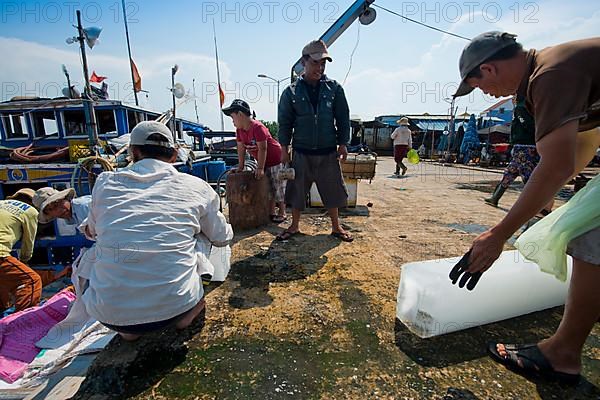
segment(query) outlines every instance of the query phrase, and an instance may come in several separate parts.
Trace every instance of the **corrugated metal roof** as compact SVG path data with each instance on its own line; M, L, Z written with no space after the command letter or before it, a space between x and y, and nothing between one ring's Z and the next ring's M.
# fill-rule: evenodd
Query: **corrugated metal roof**
M432 115L420 114L412 115L408 114L406 115L388 115L376 117L376 119L392 127L398 126L396 121L402 117L407 117L409 120L412 126L424 131L429 131L433 130L440 131L447 129L451 118L447 115ZM464 122L468 121L469 116L462 115L460 116L456 116L454 120L456 130ZM490 121L502 123L505 122L501 119L496 117L485 118Z

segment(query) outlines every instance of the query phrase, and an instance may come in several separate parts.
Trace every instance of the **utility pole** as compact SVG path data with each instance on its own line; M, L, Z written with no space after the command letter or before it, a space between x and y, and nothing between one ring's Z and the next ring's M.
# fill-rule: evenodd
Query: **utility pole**
M127 46L130 64L130 69L134 95L135 101L136 106L139 106L138 98L135 83L135 78L134 74L132 57L131 52L129 34L128 29L125 0L122 0L123 15L125 28Z
M199 119L197 103L197 99L195 89L195 78L193 78L193 89L194 103L196 119L196 122L199 123Z
M83 68L85 83L84 99L83 100L85 107L84 107L88 129L88 135L91 147L97 146L98 142L98 136L96 118L94 110L87 63L87 59L85 49L85 37L83 28L81 22L81 10L76 10L78 35L77 40L79 41L82 58Z
M178 140L177 139L177 131L176 112L176 108L175 85L175 74L177 73L178 69L178 65L176 64L172 67L171 72L171 79L172 83L171 85L173 110L172 108L172 130L174 141Z

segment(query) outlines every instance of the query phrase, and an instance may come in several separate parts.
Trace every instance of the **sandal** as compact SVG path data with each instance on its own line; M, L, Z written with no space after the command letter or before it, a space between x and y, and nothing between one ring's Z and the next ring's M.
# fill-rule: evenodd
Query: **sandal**
M492 359L504 365L508 368L517 373L524 375L535 375L542 378L558 381L562 383L573 385L578 383L581 377L581 374L572 374L560 372L555 370L536 344L517 345L513 344L505 344L506 356L502 356L497 349L497 343L489 343L487 349Z
M352 242L354 239L350 233L346 232L332 232L331 235L332 236L341 240L345 242Z
M293 232L288 229L286 229L277 235L275 240L280 241L286 241L293 237L294 236L300 233L300 231L297 231Z
M270 217L271 221L278 224L283 222L287 219L285 218L287 217L279 215L275 214L271 214Z

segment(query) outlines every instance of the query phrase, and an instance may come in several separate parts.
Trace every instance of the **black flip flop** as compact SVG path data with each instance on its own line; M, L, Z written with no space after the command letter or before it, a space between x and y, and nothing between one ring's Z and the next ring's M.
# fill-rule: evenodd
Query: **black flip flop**
M285 216L281 216L276 214L271 214L270 217L271 221L278 224L283 222L287 219L286 218Z
M332 232L331 235L332 236L341 240L345 242L351 242L355 239L353 237L350 233L346 232Z
M293 232L286 229L276 236L275 240L280 241L286 241L293 237L294 236L300 233L300 231Z
M522 345L510 344L504 344L507 354L504 358L497 350L497 343L488 343L487 351L492 359L504 365L512 371L522 375L533 375L544 379L557 381L569 385L575 385L580 381L581 375L559 372L555 370L536 344L526 344ZM522 365L518 364L520 360Z

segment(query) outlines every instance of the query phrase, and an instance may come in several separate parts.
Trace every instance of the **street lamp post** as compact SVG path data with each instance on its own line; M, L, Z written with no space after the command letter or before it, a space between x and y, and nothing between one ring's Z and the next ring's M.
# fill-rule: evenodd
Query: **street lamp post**
M176 130L177 132L176 113L176 108L175 85L175 74L177 73L178 69L178 65L176 64L172 67L171 72L171 76L172 86L171 84L173 110L172 111L172 129L174 140L178 139L177 138L177 135Z
M453 96L450 98L444 98L444 102L450 103L450 108L449 129L449 138L448 142L447 151L449 151L450 145L450 139L454 139L455 128L454 119L455 111L454 106L455 108L455 102L456 98Z
M286 80L291 78L288 76L280 79L276 79L270 76L263 74L256 75L260 78L264 78L269 79L277 83L277 98L275 104L276 102L276 117L277 119L277 114L278 104L280 96L280 83L285 81Z
M71 37L66 39L67 44L71 44L79 41L82 60L85 85L83 100L84 111L86 122L87 131L91 147L94 148L98 145L98 137L96 117L94 110L92 94L90 85L85 45L86 40L91 49L98 38L101 28L95 28L95 27L84 29L81 22L81 14L80 10L76 10L77 23L76 27L79 34L75 37ZM71 87L68 88L69 96L71 93ZM63 71L67 71L65 67ZM68 78L68 73L65 72Z

